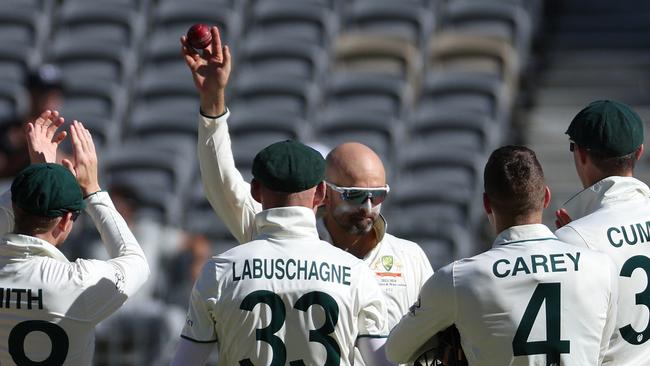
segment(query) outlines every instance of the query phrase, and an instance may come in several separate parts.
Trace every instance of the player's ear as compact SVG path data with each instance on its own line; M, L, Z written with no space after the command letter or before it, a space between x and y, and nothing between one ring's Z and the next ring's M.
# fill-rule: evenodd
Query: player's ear
M484 192L483 195L483 205L485 213L488 215L492 214L492 210L489 198L487 194L487 193Z
M543 207L546 208L549 206L551 198L551 192L549 187L547 186L545 186L544 204Z
M325 203L326 197L326 185L324 181L323 181L316 186L313 203L314 208L317 208L321 206Z
M253 178L251 183L250 192L254 200L262 204L262 193L261 195L262 188L260 182L254 178Z
M644 146L642 143L639 148L636 150L635 155L635 160L638 161L640 159L644 152Z
M585 165L587 163L588 155L587 149L585 149L577 145L575 147L579 161L580 161L581 165Z

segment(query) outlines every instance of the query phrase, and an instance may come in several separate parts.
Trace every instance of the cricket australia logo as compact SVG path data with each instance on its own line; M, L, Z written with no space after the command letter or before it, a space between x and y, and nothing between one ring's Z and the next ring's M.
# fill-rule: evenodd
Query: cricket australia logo
M382 256L381 260L382 264L386 271L390 271L392 268L394 263L394 259L393 256L389 255L385 255L387 256Z

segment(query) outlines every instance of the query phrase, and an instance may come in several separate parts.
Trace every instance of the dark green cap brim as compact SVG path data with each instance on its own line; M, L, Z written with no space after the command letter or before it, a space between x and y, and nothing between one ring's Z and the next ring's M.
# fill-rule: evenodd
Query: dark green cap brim
M641 118L628 105L614 101L605 100L592 102L575 116L566 132L572 141L582 147L613 157L623 156L632 153L640 147L644 140L644 127Z
M11 190L13 203L26 212L33 215L45 217L59 217L68 212L81 211L86 207L81 189L74 175L66 168L58 164L45 163L30 165L18 174L12 183Z
M320 153L314 149L296 141L287 140L282 142L275 143L267 147L258 153L254 159L252 169L253 177L268 189L279 192L292 193L304 191L314 187L324 180L325 168L325 161Z

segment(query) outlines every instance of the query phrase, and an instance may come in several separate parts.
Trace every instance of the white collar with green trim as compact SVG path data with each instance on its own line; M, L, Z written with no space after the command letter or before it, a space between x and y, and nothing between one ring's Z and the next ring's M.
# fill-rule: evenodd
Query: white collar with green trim
M603 206L619 202L627 201L638 198L650 198L650 188L644 183L637 179L632 177L610 176L599 181L576 194L561 206L566 209L572 219L578 219L594 212Z
M542 224L529 224L527 225L523 225L513 226L501 232L495 240L492 247L526 241L545 240L553 239L557 240L557 238L549 228Z
M37 256L45 257L49 257L62 262L69 262L63 253L53 245L46 241L35 237L17 234L6 234L0 244L0 256L11 258L10 261L18 261Z

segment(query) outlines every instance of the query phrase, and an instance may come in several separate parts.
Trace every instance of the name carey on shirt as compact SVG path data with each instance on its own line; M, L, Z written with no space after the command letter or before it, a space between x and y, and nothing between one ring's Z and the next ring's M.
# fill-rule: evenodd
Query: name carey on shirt
M521 256L514 259L508 259L504 258L496 260L493 264L492 269L494 275L499 278L503 278L511 276L526 275L544 272L567 272L568 270L579 271L580 252L574 253L561 253L545 255L543 254L535 254L528 256Z
M327 282L337 283L350 286L351 267L331 263L297 259L286 259L279 258L273 259L263 258L244 259L243 263L237 262L232 262L232 278L234 282L245 280L257 279L300 280L313 280Z
M29 310L36 309L43 310L43 290L41 289L8 288L0 288L0 309L4 308L9 309L13 308L16 309L25 309Z

